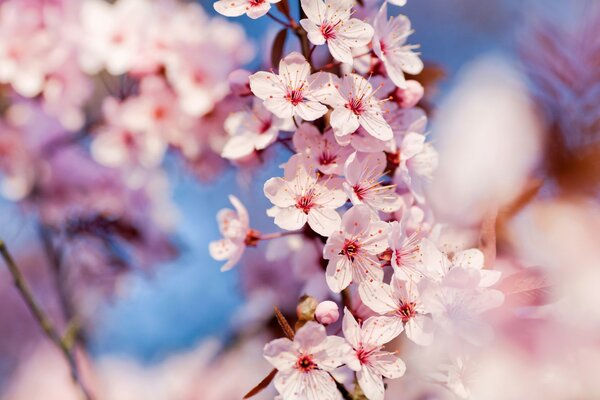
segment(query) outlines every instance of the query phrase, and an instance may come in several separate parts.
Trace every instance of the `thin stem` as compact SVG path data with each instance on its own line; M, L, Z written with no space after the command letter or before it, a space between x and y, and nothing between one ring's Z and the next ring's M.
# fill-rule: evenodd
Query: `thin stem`
M292 28L292 25L275 16L269 12L266 15L276 22L287 28Z
M35 319L46 335L62 353L66 360L69 366L71 375L73 381L82 393L82 398L86 400L92 400L93 398L81 380L79 371L75 356L72 350L62 338L48 316L43 310L35 298L23 275L6 246L4 242L0 240L0 255L4 260L14 281L15 286Z

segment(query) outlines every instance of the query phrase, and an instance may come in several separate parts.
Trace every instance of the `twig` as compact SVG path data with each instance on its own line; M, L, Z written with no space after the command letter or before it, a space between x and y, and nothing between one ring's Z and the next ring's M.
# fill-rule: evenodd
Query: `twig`
M30 311L46 335L56 346L63 354L69 365L71 376L73 381L82 393L82 397L86 400L92 400L93 398L81 380L76 360L71 348L65 342L47 315L38 304L22 273L13 259L4 242L0 240L0 255L4 260L12 276L15 285L25 302Z
M293 27L288 23L280 19L269 12L266 15L276 22L280 24L285 27L289 28Z

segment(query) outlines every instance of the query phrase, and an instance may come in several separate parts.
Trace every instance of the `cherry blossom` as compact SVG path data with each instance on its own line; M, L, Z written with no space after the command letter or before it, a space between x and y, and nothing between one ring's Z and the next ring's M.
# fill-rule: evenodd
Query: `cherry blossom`
M405 188L409 189L415 198L422 203L425 201L425 190L428 184L432 179L438 165L438 154L434 147L429 143L425 142L426 136L419 133L409 132L402 139L399 145L400 151L399 167L395 170L394 181L401 188Z
M346 180L344 183L344 189L353 204L365 204L374 210L389 212L397 211L402 205L402 201L398 194L396 194L394 185L385 184L381 182L387 164L387 160L384 153L362 153L354 152L347 160L344 169Z
M107 166L124 168L140 166L144 168L154 168L162 161L167 145L166 141L155 132L144 132L133 127L129 118L134 110L130 110L132 103L127 102L119 103L115 98L107 98L103 105L103 110L107 120L107 124L99 129L97 134L92 143L91 149L93 157L100 163Z
M350 134L354 132L361 126L371 135L376 138L382 140L388 140L393 137L393 133L390 127L384 118L384 112L381 105L382 101L375 97L375 92L368 80L357 74L345 74L339 85L337 93L329 97L328 102L333 108L331 116L331 125L336 136L342 137Z
M271 4L277 3L282 0L218 0L213 5L214 9L221 14L228 17L236 17L245 14L250 18L256 19L268 13L271 7Z
M331 55L337 60L341 62L351 64L353 60L351 48L366 46L370 42L374 32L372 27L368 24L355 18L350 18L352 11L353 1L347 0L301 0L302 9L308 18L299 20L302 27L306 30L309 40L315 45L320 45L327 43Z
M221 268L221 271L225 271L234 267L241 257L244 252L246 245L246 240L249 230L249 219L247 210L241 202L234 196L230 194L229 199L235 210L227 209L221 209L217 215L220 231L223 236L223 239L211 242L209 246L209 250L212 257L217 260L228 260Z
M351 352L350 346L340 336L327 336L324 326L313 321L309 321L297 331L293 341L286 338L275 339L266 345L264 349L264 356L278 371L274 379L274 383L283 400L294 399L323 400L332 400L342 398L330 373L349 359Z
M315 310L315 317L317 321L324 325L328 325L335 322L339 319L339 307L335 302L331 301L325 301L318 304Z
M388 237L388 242L391 252L391 264L395 272L395 276L401 279L416 282L418 282L423 276L422 266L419 259L420 251L421 232L409 232L407 226L410 216L408 214L399 221L394 221L390 222L390 231Z
M377 282L383 280L383 271L376 255L386 250L387 244L388 224L375 219L371 211L367 206L359 204L347 211L342 218L341 229L331 234L323 250L323 257L329 261L326 272L326 280L331 290L338 293L354 281L358 284L362 282Z
M280 131L289 131L293 130L293 124L291 119L283 119L276 116L270 112L264 107L263 103L255 100L252 111L242 111L231 114L225 121L225 129L231 137L225 145L223 149L222 156L228 159L240 159L246 157L256 150L262 150L274 142L275 142Z
M394 353L381 350L383 345L391 340L401 333L402 329L401 324L396 332L392 330L382 322L382 317L370 317L360 326L347 307L344 311L343 328L344 336L353 348L353 360L347 365L357 372L357 381L364 395L370 400L383 400L385 391L383 378L396 379L404 375L406 367L403 361Z
M383 3L375 19L374 24L375 33L373 39L373 50L377 56L383 63L386 69L387 74L394 84L403 89L408 87L404 76L404 72L414 75L419 74L423 68L423 64L417 54L412 51L419 46L405 44L407 38L412 32L409 19L403 15L399 15L388 19L387 14L387 2Z
M395 332L401 330L402 325L408 338L419 345L428 345L432 343L434 326L429 315L430 311L422 300L417 285L411 282L406 282L394 276L390 285L383 283L371 285L365 284L359 285L359 292L363 303L376 312L386 317L381 319L381 321L385 328Z
M284 178L271 178L264 184L264 193L275 206L268 210L268 215L275 218L275 224L286 230L294 230L302 228L306 223L317 233L323 236L328 236L340 226L341 218L336 209L345 204L347 198L341 188L342 184L341 179L328 177L319 179L313 169L308 165L304 163L301 157L295 155L284 165Z
M325 174L329 174L342 175L344 163L352 151L349 147L343 147L338 144L335 139L332 131L328 130L322 135L314 125L307 123L303 123L296 131L293 137L293 142L297 152L305 155L309 163L316 165L319 170Z
M328 102L334 90L331 74L321 73L310 74L311 69L310 65L300 53L292 52L280 61L278 75L270 72L260 71L250 76L250 86L253 93L259 98L263 100L266 108L281 118L290 118L297 116L307 121L312 121L324 115L327 111L327 107L320 102Z

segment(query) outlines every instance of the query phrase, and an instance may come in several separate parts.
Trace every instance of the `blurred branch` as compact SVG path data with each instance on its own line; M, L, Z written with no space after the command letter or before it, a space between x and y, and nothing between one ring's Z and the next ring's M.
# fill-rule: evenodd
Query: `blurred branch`
M93 398L81 380L78 366L72 349L64 339L60 335L48 316L43 310L35 298L23 275L6 246L4 242L0 240L0 255L4 260L14 281L15 286L35 319L46 335L62 353L69 365L71 376L73 381L80 390L84 399L88 400L92 400Z

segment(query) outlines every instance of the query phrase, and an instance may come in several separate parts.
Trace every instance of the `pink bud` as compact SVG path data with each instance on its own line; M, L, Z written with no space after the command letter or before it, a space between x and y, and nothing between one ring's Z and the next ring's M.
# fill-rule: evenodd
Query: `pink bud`
M320 303L319 303L316 309L315 314L317 321L324 325L328 325L337 321L339 317L339 310L338 306L335 302L331 301L325 301Z
M396 93L396 98L399 106L403 108L411 108L415 106L422 98L424 94L424 89L422 85L417 81L413 80L406 80L407 87L404 89L397 88Z
M242 96L246 96L251 94L249 83L249 77L251 74L251 72L243 69L239 69L233 71L229 74L228 79L231 91L234 95Z

